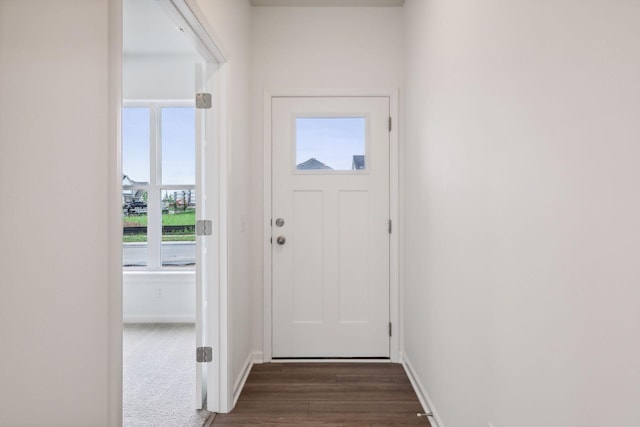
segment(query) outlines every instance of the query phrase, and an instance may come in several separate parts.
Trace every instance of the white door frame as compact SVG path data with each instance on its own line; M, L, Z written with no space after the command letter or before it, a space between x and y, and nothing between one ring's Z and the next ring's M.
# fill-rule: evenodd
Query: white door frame
M122 47L123 35L123 0L108 0L109 54L108 58L109 106L109 144L107 148L108 162L108 197L110 209L108 227L110 237L107 255L107 268L109 291L105 297L109 299L108 326L108 346L109 360L108 381L108 426L113 427L122 427L122 399L123 349L122 344L123 322L121 196L122 198L121 127L123 51ZM211 327L216 330L214 346L219 362L216 407L208 410L228 412L232 405L232 389L229 358L228 314L227 253L227 163L227 105L226 98L227 82L226 51L216 35L207 24L204 15L194 0L162 0L165 6L187 31L201 54L207 61L219 64L215 85L219 91L217 140L219 145L218 164L210 166L217 169L219 174L219 224L216 228L219 232L219 292L216 299L209 302L209 306L217 311L217 324Z
M390 282L389 309L390 321L393 326L393 332L390 338L390 361L396 363L400 363L400 331L401 331L399 307L399 221L399 188L398 105L398 89L376 89L372 90L334 90L264 91L263 178L263 341L262 345L263 361L269 363L272 359L272 247L271 243L272 231L271 221L272 201L272 99L279 97L389 97L392 122L390 134L390 213L393 229L390 238Z

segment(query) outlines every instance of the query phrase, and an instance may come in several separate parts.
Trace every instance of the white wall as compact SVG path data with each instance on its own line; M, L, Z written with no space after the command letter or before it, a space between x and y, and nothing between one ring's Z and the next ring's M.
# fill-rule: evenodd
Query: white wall
M108 302L108 140L108 13L106 0L77 1L61 0L32 1L0 0L0 181L9 196L0 198L0 272L0 425L106 426L108 421Z
M232 374L232 382L236 383L242 375L245 364L251 357L251 320L254 315L251 311L251 292L249 272L250 261L248 212L252 209L249 198L249 152L250 103L249 96L250 49L250 8L248 0L199 0L198 2L215 32L229 53L228 63L224 65L228 78L227 86L229 163L229 204L228 209L229 231L228 239L229 263L229 276L230 346L230 355Z
M123 71L123 99L182 99L193 100L195 88L195 64L202 61L198 56L192 55L140 55L130 54L124 56Z
M603 0L548 2L532 1L408 0L405 6L406 32L406 121L404 163L404 260L405 352L446 427L478 427L492 421L494 427L606 425L612 427L640 426L639 312L640 290L640 200L638 196L640 141L640 45L640 2Z
M195 315L196 311L195 302L195 271L168 271L160 272L126 271L123 275L123 322L128 323L195 323Z
M251 216L252 240L251 272L254 300L253 349L262 350L263 272L263 212L262 208L263 178L263 145L264 91L278 91L366 89L398 89L402 83L402 8L300 7L253 7L252 12L252 151L251 155L252 187L252 201L256 203Z

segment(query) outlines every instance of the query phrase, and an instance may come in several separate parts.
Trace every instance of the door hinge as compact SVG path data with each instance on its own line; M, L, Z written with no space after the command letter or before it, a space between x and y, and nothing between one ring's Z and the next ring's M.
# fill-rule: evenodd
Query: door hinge
M390 321L388 326L389 328L389 335L391 338L392 334L392 324Z
M196 235L198 236L202 236L211 235L213 230L212 221L210 220L197 220L196 223Z
M392 232L392 221L393 220L389 219L388 224L388 231L390 235Z
M390 116L388 119L388 129L390 133L392 129L392 119Z
M200 363L207 363L212 362L213 358L213 352L211 347L198 347L196 353L197 362Z
M208 109L212 108L212 95L209 93L197 93L196 96L196 108L199 109Z

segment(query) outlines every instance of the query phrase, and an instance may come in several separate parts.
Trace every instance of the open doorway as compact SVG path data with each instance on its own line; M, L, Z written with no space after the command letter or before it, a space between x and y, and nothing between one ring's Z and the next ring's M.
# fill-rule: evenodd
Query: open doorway
M227 348L220 344L225 335L218 319L225 318L216 310L220 305L220 277L224 272L223 252L215 250L222 246L223 233L212 233L212 223L222 230L225 226L224 218L220 218L220 201L223 195L219 190L220 158L218 139L220 128L217 116L221 99L214 91L220 59L214 54L210 39L203 41L203 26L193 28L199 22L186 2L178 0L123 0L123 58L121 123L123 296L123 420L124 426L153 425L202 425L210 413L199 409L218 410L223 390L218 379L227 362L221 353L213 363L210 348ZM202 351L206 356L195 360Z

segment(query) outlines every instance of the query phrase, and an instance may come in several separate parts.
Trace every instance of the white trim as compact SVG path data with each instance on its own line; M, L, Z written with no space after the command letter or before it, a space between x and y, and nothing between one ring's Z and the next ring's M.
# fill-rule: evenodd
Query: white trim
M216 88L219 94L218 134L218 166L219 172L218 192L219 202L218 211L219 217L218 222L219 266L219 286L217 298L217 303L211 309L218 308L217 317L218 321L212 334L218 338L210 341L219 349L219 369L217 378L219 387L217 405L213 408L207 408L213 412L227 413L232 409L233 395L231 364L231 342L229 334L229 325L228 242L228 201L229 165L230 159L228 155L229 134L228 97L228 64L220 64L215 76L216 82ZM214 329L214 325L209 325L210 329Z
M263 353L260 351L255 351L257 352L253 352L253 364L260 364L264 363Z
M247 380L253 366L254 353L250 353L247 358L240 372L239 376L236 380L233 387L233 406L234 408Z
M263 347L262 351L264 363L271 362L272 350L272 282L271 278L272 262L272 252L271 237L272 233L271 218L272 211L271 207L272 197L271 191L272 171L271 113L272 107L272 94L265 91L263 102L264 115L263 156Z
M283 364L294 363L361 363L382 364L395 363L388 359L371 359L363 358L327 359L322 358L320 359L297 359L294 358L290 359L272 359L270 363L279 363Z
M388 97L397 98L398 89L372 88L365 88L363 89L319 89L299 90L295 89L291 90L287 89L275 89L264 92L273 97L328 97Z
M272 99L280 97L388 97L390 102L389 109L393 124L390 134L390 218L393 223L393 231L390 238L390 294L389 298L390 310L389 314L393 327L394 332L390 339L390 362L400 363L399 354L400 338L402 327L400 322L399 299L400 292L399 285L399 193L399 125L398 89L337 89L335 90L273 90L264 92L263 105L264 110L263 157L263 357L265 363L272 361L272 287L271 227L272 167L272 150L271 131Z
M228 52L224 47L219 38L213 30L195 0L161 0L160 3L165 9L176 24L182 27L186 36L190 39L203 58L212 63L225 63L229 58Z
M393 362L399 363L400 338L403 328L401 323L400 308L399 262L400 264L399 251L400 222L399 219L399 193L400 189L399 182L399 112L398 89L389 91L389 98L390 102L389 109L392 122L389 141L390 141L389 157L390 167L389 171L390 177L389 185L390 191L390 210L389 214L392 222L392 232L390 236L390 268L389 272L390 288L389 302L390 306L390 320L393 326L393 331L390 341L390 357Z
M108 289L107 297L109 302L108 309L108 411L107 415L109 427L121 427L123 420L122 400L123 356L123 333L122 238L122 209L121 128L122 82L123 58L123 15L122 0L108 0L108 30L109 62L108 77L109 81L108 92L109 113L108 118L108 144L106 152L108 159L108 191L107 198L110 209L108 219L107 229L109 234L107 260Z
M397 218L397 223L394 228L397 232L398 246L397 245L398 268L397 274L398 286L398 325L397 329L399 354L398 355L398 362L402 364L403 356L403 351L405 343L404 314L404 245L399 243L405 241L405 231L404 222L399 219L405 218L404 211L404 205L405 201L404 194L404 183L403 179L404 175L399 173L400 171L404 170L404 146L399 143L397 148L398 162L398 183ZM404 141L404 129L402 119L399 112L398 117L393 126L396 128L398 140L399 141Z
M429 417L429 421L433 427L445 427L438 413L435 409L435 407L426 390L419 378L415 372L412 365L406 355L404 353L402 359L402 364L421 404L425 413L431 412L434 416Z
M123 324L140 323L174 323L195 324L195 316L181 315L153 316L147 315L131 315L123 317Z

